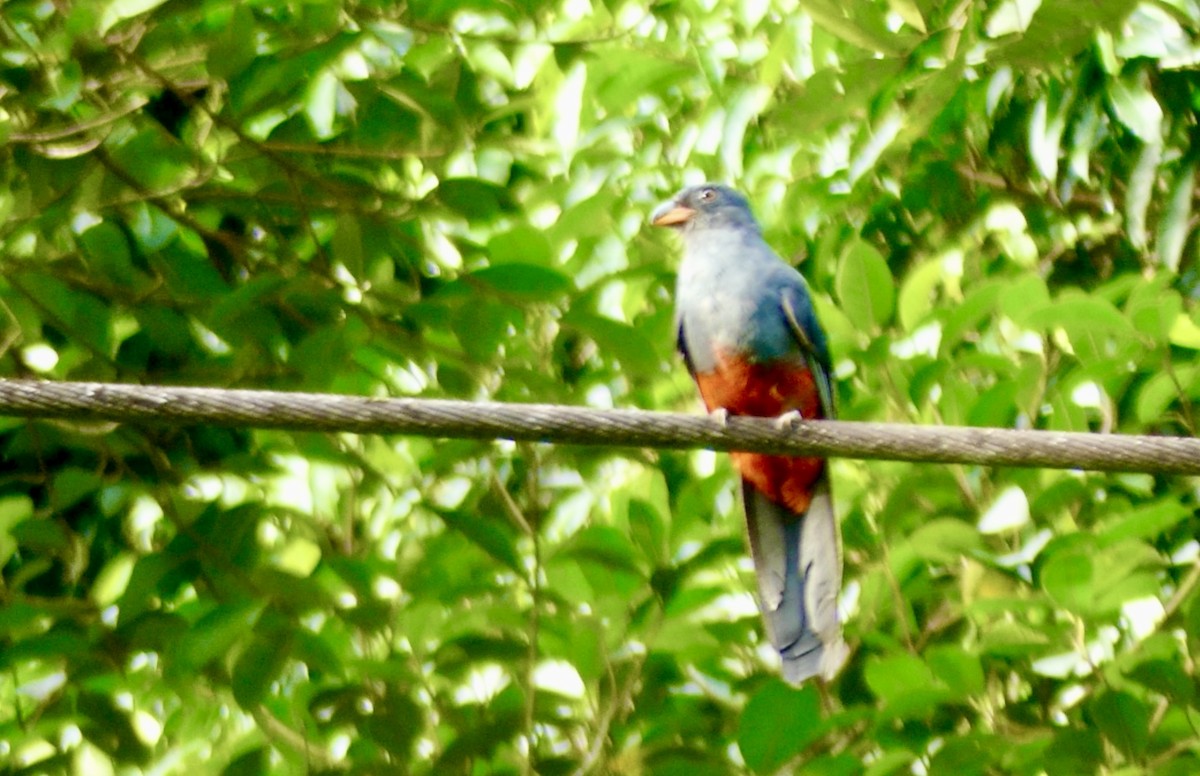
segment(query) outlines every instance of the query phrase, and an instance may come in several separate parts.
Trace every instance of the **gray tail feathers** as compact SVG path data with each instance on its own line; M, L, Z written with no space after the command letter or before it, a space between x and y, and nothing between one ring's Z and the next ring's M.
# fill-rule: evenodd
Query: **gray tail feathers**
M827 477L818 483L807 513L799 515L767 498L746 482L742 486L750 547L757 575L761 607L768 637L781 656L783 677L790 683L799 684L813 675L832 680L849 654L841 632L837 603L841 587L842 563L839 528L834 512Z

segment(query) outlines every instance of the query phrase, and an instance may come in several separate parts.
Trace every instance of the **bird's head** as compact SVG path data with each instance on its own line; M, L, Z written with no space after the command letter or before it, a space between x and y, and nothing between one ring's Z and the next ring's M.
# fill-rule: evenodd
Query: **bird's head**
M670 200L659 206L652 215L651 221L652 225L672 227L685 232L716 228L749 228L758 233L759 227L744 196L727 186L713 183L705 183L683 189Z

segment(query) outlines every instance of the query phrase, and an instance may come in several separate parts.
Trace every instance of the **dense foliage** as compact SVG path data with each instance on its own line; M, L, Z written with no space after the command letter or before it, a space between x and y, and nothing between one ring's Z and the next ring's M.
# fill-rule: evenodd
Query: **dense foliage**
M652 205L686 182L723 179L749 192L771 242L808 275L832 343L842 418L1192 435L1200 383L1195 171L1200 154L1200 5L1194 1L670 0L326 0L9 0L0 10L0 373L9 377L187 384L693 410L700 407L673 350L670 300L677 243L645 223ZM110 426L0 419L0 769L6 772L119 772L678 773L1194 773L1200 771L1196 671L1200 621L1197 485L1188 478L841 461L832 470L847 559L848 666L830 687L786 688L762 645L731 469L725 456L234 429Z

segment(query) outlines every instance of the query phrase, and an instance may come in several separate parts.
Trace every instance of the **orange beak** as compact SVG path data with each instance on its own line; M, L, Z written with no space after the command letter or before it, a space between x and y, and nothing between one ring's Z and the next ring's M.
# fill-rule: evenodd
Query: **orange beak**
M694 209L672 202L668 202L658 208L652 215L652 224L658 226L673 226L681 224L689 220L695 213Z

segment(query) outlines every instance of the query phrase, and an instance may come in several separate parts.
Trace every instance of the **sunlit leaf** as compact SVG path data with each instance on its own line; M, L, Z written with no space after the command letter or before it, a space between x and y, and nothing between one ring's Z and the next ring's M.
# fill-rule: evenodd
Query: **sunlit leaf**
M472 273L471 278L502 294L510 294L520 298L539 299L552 299L560 296L571 287L571 282L567 277L554 270L534 265L522 264L507 264L483 269Z
M1191 230L1190 217L1192 210L1192 201L1195 188L1196 164L1192 162L1181 166L1177 173L1166 208L1159 223L1156 247L1159 262L1172 271L1178 271L1186 240Z
M1136 160L1136 164L1130 174L1127 193L1125 200L1125 215L1128 238L1135 247L1145 247L1147 239L1146 215L1155 183L1155 178L1162 153L1162 147L1158 139L1144 144Z
M1121 79L1110 82L1108 89L1110 104L1117 118L1145 144L1156 144L1160 142L1161 126L1163 115L1162 108L1143 82Z
M1200 329L1190 317L1181 313L1174 318L1168 336L1171 344L1194 349L1200 349Z
M865 331L870 331L885 322L892 314L895 296L894 281L883 258L875 248L864 242L858 242L849 247L838 266L837 279L837 293L843 309L855 324Z

